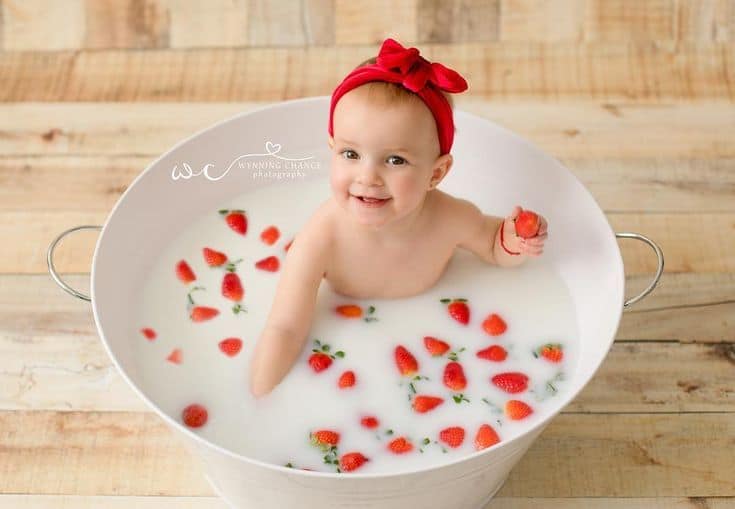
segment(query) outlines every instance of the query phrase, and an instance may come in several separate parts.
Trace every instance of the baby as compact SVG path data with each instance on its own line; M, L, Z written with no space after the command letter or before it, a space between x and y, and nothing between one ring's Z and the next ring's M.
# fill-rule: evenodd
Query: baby
M517 205L507 219L485 215L473 204L436 189L454 163L450 151L454 134L451 99L444 92L460 93L468 88L464 79L456 72L420 56L417 48L405 48L391 38L384 41L377 58L368 60L353 70L333 92L330 111L328 144L332 152L330 183L333 197L322 203L295 238L286 256L270 312L251 359L250 392L257 398L269 393L285 377L301 353L311 327L318 289L323 278L336 293L353 298L399 298L417 295L432 287L441 277L457 246L469 250L488 263L506 267L521 265L529 256L540 256L547 236L547 222L540 215L538 235L527 240L516 235L515 219L523 209Z

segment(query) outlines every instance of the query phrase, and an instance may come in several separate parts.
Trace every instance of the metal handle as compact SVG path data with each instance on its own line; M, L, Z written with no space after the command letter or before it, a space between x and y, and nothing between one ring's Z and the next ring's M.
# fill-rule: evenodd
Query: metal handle
M53 255L55 248L59 241L67 235L76 231L93 229L98 230L102 229L102 226L94 225L82 225L66 230L56 237L50 245L47 252L47 262L49 273L57 284L66 292L73 296L86 301L91 301L90 297L74 289L61 279L55 268L53 261Z
M649 294L657 285L663 272L664 266L664 258L663 253L659 246L652 240L640 234L634 233L615 233L617 238L629 238L643 241L649 245L654 251L656 253L658 265L656 273L653 280L649 286L638 295L624 302L624 308L639 301Z

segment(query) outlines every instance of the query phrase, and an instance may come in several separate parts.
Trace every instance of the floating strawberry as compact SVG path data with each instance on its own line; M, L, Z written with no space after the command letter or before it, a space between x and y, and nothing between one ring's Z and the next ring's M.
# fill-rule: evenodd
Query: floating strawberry
M278 240L280 236L280 232L278 228L274 226L269 226L261 232L260 237L263 242L268 245L273 245Z
M350 452L342 456L339 461L341 470L347 472L355 470L360 467L366 462L370 460L361 453L357 452Z
M444 402L443 398L431 396L424 395L420 395L415 397L413 401L412 406L415 411L419 413L424 413L428 412L432 410Z
M518 393L527 390L529 377L522 373L518 372L506 372L495 375L491 379L493 384L508 393Z
M329 344L323 344L316 338L314 342L317 347L312 349L312 355L308 358L308 362L314 371L318 373L327 369L336 357L343 358L345 355L343 351L338 351L333 354L330 353L331 348Z
M239 338L233 337L231 338L227 338L223 340L218 343L219 348L226 356L233 357L241 351L242 345L242 340Z
M507 353L506 349L499 345L493 345L485 349L478 351L476 354L477 357L483 359L496 362L501 362L507 358Z
M394 351L394 358L399 371L404 376L411 376L418 372L418 363L416 359L406 348L399 344Z
M208 266L213 267L217 267L221 266L227 262L228 258L224 253L205 247L203 250L203 255L204 259Z
M338 444L340 437L340 433L330 430L318 430L310 433L310 439L312 444L321 448L328 448L332 446L336 446Z
M531 238L537 235L540 225L539 217L535 212L528 210L522 210L515 219L515 226L516 234L521 237L526 239Z
M483 321L482 326L485 331L491 336L498 336L503 334L507 329L507 325L505 321L497 314L491 314Z
M348 304L346 305L340 305L335 308L336 313L343 317L348 318L360 318L362 315L362 309L360 306L353 304Z
M222 279L221 292L224 297L237 303L232 307L232 311L236 314L246 309L239 303L242 299L244 294L244 290L238 275L233 272L227 272Z
M182 360L182 353L181 349L174 349L169 355L166 359L168 361L175 364L181 364Z
M451 299L445 298L440 300L443 303L448 304L447 308L450 316L458 322L464 325L468 325L470 318L470 310L467 304L467 299L462 298L456 299Z
M464 428L460 427L449 427L440 431L439 436L439 440L445 443L452 448L456 448L462 445L465 436L465 432Z
M374 429L378 427L379 426L379 422L377 418L373 416L366 416L362 418L360 422L363 427L370 429Z
M536 349L533 353L535 357L541 356L553 363L561 362L563 358L563 346L558 343L548 343Z
M456 362L449 362L445 367L443 374L443 381L445 386L454 391L460 391L465 389L467 385L467 380L462 367L460 363Z
M450 345L444 341L434 337L430 336L424 336L424 344L428 352L433 356L441 356L445 353L450 349Z
M505 406L505 412L508 417L513 420L519 420L523 419L529 415L533 412L532 408L527 404L521 401L517 400L509 400Z
M399 437L389 442L388 447L387 445L388 450L396 454L404 454L410 452L413 448L413 444L404 437Z
M270 256L256 262L255 266L259 269L267 271L274 272L279 271L280 263L278 258L274 256Z
M187 427L196 428L202 427L208 421L208 414L207 410L203 405L197 404L191 404L184 408L182 412L182 420Z
M219 211L221 215L225 216L225 220L229 227L238 234L246 235L248 223L245 211L241 210L228 210L224 209Z
M351 387L355 385L356 381L356 377L353 371L346 371L338 378L338 387L343 389Z
M151 328L142 328L140 331L147 339L151 341L155 339L157 336L156 332Z
M176 265L176 274L179 280L186 284L187 284L197 279L192 270L189 266L186 261L180 260Z
M219 310L211 307L203 306L194 306L191 310L190 317L193 322L201 322L209 320L215 317L219 314Z
M500 438L494 429L488 424L482 424L479 428L476 434L474 442L475 448L478 451L490 447L496 443L500 442Z

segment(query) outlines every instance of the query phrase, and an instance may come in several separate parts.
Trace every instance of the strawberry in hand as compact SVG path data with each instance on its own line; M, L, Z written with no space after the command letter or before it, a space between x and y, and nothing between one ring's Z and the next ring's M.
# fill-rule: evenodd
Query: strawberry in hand
M535 257L540 256L543 252L544 244L548 236L547 229L548 224L545 218L532 211L523 209L519 206L515 206L510 216L505 219L501 227L502 229L499 242L502 242L501 247L504 247L504 251L509 251L514 254L523 254Z

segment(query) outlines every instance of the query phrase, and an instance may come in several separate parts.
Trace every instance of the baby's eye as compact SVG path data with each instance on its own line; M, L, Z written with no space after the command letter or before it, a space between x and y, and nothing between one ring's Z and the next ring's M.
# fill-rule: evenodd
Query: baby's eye
M393 155L389 156L388 160L390 164L397 165L402 165L407 163L407 161L403 158L399 156Z
M341 154L347 159L355 159L359 156L357 154L354 150L348 149L341 151Z

